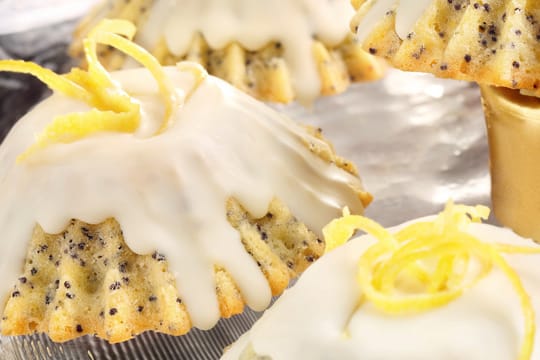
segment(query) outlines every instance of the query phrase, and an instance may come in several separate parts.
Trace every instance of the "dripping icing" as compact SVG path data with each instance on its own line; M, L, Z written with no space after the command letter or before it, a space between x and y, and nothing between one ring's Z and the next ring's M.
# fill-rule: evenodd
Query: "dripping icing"
M94 224L113 217L121 224L127 245L136 253L147 254L157 251L167 256L170 270L176 277L179 293L187 307L195 327L206 328L212 327L220 316L214 288L213 265L218 263L230 272L250 307L261 311L270 302L271 294L266 279L240 242L239 235L227 222L224 205L228 197L235 196L254 217L263 216L272 198L286 199L291 212L312 229L319 232L323 225L340 214L340 208L346 204L357 213L364 209L353 188L360 189L362 184L357 178L312 154L303 141L320 142L301 127L214 77L204 79L185 104L173 109L171 126L164 132L152 137L145 137L160 127L165 111L157 88L148 70L136 69L114 74L114 78L130 96L140 103L141 123L137 133L104 133L67 144L53 144L35 153L22 164L16 165L16 157L33 143L34 137L57 115L89 110L89 106L79 101L56 94L40 104L16 124L0 148L0 226L3 230L4 257L0 269L4 275L0 283L0 292L6 295L16 278L35 224L40 224L48 234L61 232L72 217ZM165 68L166 74L176 89L188 91L194 87L192 73L176 68Z
M284 51L284 57L292 73L293 85L300 99L307 100L313 99L319 94L321 85L312 52L313 37L315 36L326 45L335 46L344 40L349 33L348 24L354 13L349 0L275 0L271 1L251 0L156 0L147 21L141 28L137 39L146 48L153 49L163 35L170 51L178 57L186 54L192 39L197 33L201 33L212 48L221 49L231 42L236 41L250 51L259 50L273 41L282 42Z

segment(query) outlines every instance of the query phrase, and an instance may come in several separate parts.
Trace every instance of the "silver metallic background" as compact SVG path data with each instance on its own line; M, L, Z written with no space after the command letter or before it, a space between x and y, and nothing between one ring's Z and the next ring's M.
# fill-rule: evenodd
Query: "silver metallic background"
M489 178L487 145L479 92L476 86L467 83L436 79L427 75L390 71L386 78L376 83L356 85L345 94L318 100L310 110L297 105L273 106L293 118L322 128L326 137L333 142L339 154L354 161L358 165L365 186L376 197L366 214L387 226L439 211L449 197L457 202L489 204ZM113 345L89 336L62 344L54 344L44 335L17 337L0 337L0 359L217 359L224 348L250 327L259 315L248 310L244 315L221 321L212 331L194 330L182 338L150 333L146 333L129 342ZM65 51L74 22L63 23L20 33L0 35L0 58L21 58L38 62L57 71L66 71L70 64ZM4 137L12 124L48 92L36 79L16 74L0 73L0 138Z

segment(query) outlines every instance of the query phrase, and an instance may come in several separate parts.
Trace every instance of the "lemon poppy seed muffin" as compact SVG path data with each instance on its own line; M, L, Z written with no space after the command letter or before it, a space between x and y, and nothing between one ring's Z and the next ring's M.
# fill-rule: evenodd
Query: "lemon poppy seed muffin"
M90 32L85 42L88 70L75 69L62 76L28 62L0 60L0 70L30 73L46 82L55 92L16 124L0 147L0 204L0 227L3 232L0 291L4 296L1 330L6 336L45 332L55 341L65 341L86 334L94 334L111 342L123 341L149 329L180 336L193 327L209 330L219 319L241 313L245 305L257 310L265 309L273 296L281 293L296 276L319 258L324 249L321 227L338 214L344 205L361 214L370 201L353 164L339 157L319 131L295 123L223 81L207 74L201 66L190 62L163 68L151 55L130 41L136 29L130 22L116 20L103 22ZM97 44L113 45L145 66L111 74L97 60Z
M440 77L459 79L477 82L482 84L525 90L540 95L540 3L536 1L472 1L458 0L448 1L438 0L404 1L399 2L391 0L354 0L353 5L357 8L357 13L352 22L352 26L365 50L388 60L392 66L402 70L432 73Z
M320 95L329 95L342 92L353 82L374 80L381 76L382 68L380 63L357 45L347 25L354 12L347 0L330 1L316 0L307 2L300 0L257 1L245 0L183 0L179 1L149 0L114 0L104 2L82 22L75 34L71 52L76 57L82 57L82 38L97 20L104 18L122 18L135 22L140 30L135 40L150 51L162 64L169 65L182 60L196 61L204 66L210 73L226 80L238 88L262 100L285 103L298 99L308 103ZM126 66L124 55L103 46L100 53L104 65L111 70Z

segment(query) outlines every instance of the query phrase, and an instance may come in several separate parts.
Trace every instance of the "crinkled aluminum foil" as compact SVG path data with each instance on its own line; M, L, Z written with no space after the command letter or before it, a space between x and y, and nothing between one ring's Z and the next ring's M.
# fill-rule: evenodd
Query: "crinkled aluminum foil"
M439 211L449 197L457 202L489 204L489 177L487 143L479 92L476 86L467 83L436 79L428 75L390 71L385 79L375 83L354 85L346 94L318 100L310 110L297 105L273 106L290 117L322 128L326 137L333 142L339 154L354 161L358 165L366 187L376 197L366 214L387 226ZM113 345L89 336L62 344L54 344L44 335L16 337L0 337L0 359L217 359L223 349L249 328L260 314L249 311L241 315L221 322L211 331L194 330L184 337L174 337L148 332L128 342ZM65 71L71 62L64 52L74 23L62 23L58 25L17 34L0 36L0 58L20 58L36 61L55 70ZM4 137L12 124L48 92L36 79L16 74L0 73L0 137Z

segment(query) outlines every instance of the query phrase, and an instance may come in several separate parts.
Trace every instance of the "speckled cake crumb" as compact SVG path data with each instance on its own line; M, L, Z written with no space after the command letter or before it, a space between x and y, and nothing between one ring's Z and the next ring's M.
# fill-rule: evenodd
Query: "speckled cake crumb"
M386 59L395 67L404 70L432 73L440 77L460 79L510 88L531 90L540 96L540 2L536 1L521 2L501 1L434 0L419 19L407 37L400 39L395 30L396 13L399 9L390 10L381 18L363 43L363 48L371 53ZM353 30L362 22L369 5L366 1L356 0L352 3L359 11L352 23Z
M192 326L189 314L179 294L173 274L169 272L166 255L158 252L142 255L133 253L125 243L120 225L112 218L94 226L74 219L61 234L46 234L39 226L35 228L21 273L7 298L0 323L2 335L18 335L45 332L55 341L62 342L87 334L98 336L112 343L124 341L144 331L152 330L173 335L184 335ZM226 215L229 222L240 234L245 249L253 258L267 279L273 295L279 295L290 282L321 256L324 250L324 242L293 215L281 199L272 200L265 216L257 219L251 216L235 198L229 198L226 204ZM214 271L216 290L221 316L228 317L242 312L246 302L228 271L216 265ZM319 129L308 128L320 141L307 144L312 152L328 162L332 162L352 174L356 174L356 168L349 162L337 156L329 143L325 141ZM365 207L370 203L371 195L361 189L355 189Z
M64 341L86 334L94 334L113 343L126 340L143 331L152 330L180 336L192 328L189 315L178 293L173 275L169 272L165 255L156 252L148 255L136 255L125 244L119 224L112 218L100 224L92 225L73 220L64 232L54 235L46 234L38 226L34 232L22 273L8 298L1 320L1 328L4 335L30 334L36 332L45 332L55 341ZM227 215L232 225L241 233L244 246L256 261L268 280L273 294L280 294L291 280L322 254L323 244L315 235L293 217L283 203L275 199L270 205L268 214L261 219L252 219L236 200L231 198L227 204ZM229 317L243 311L244 301L233 279L225 269L216 267L214 272L216 283L216 290L222 317Z

